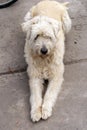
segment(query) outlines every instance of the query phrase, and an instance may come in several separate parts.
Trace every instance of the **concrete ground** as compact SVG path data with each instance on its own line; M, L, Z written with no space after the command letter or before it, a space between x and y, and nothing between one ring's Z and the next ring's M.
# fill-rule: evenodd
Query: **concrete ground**
M72 21L72 29L70 33L66 36L66 44L65 42L66 49L64 61L65 65L65 72L64 76L65 80L62 86L62 90L60 94L54 109L52 117L45 121L43 121L43 120L38 123L33 124L30 118L30 108L29 99L28 78L26 72L26 65L23 54L25 53L23 52L24 46L24 35L19 24L23 22L23 18L26 13L30 8L33 5L39 1L39 0L20 0L10 7L5 9L1 9L0 12L0 130L55 130L87 130L87 0L67 0L70 2L70 6L69 13L71 17ZM66 1L64 0L58 0L61 1Z

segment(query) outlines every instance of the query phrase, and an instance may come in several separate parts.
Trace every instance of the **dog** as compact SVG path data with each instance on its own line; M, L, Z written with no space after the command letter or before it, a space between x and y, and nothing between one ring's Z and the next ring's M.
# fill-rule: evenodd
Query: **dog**
M26 36L26 40L24 52L25 54L25 58L28 65L27 72L29 76L29 83L31 96L30 94L31 114L31 118L33 122L38 122L41 118L45 120L45 119L49 118L52 114L52 110L61 89L61 87L63 80L64 66L63 61L65 46L64 48L65 34L68 33L71 28L71 20L67 11L67 7L68 3L60 3L55 1L45 0L38 3L30 9L30 10L26 15L24 19L24 23L22 25L22 29L24 33L25 31ZM48 82L47 86L44 86L44 81L48 81ZM45 87L46 87L46 91L43 97L43 91Z

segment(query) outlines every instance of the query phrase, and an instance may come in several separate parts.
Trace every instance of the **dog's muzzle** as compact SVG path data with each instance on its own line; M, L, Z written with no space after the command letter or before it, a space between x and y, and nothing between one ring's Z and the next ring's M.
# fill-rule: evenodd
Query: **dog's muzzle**
M41 51L41 54L46 55L48 51L48 49L44 46L43 46L40 51Z

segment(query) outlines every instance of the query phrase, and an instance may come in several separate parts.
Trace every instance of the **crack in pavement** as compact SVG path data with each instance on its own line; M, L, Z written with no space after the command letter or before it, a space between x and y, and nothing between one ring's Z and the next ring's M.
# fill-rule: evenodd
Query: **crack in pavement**
M78 59L80 60L75 60L67 62L64 62L65 65L70 65L78 63L87 62L87 59Z
M16 70L12 70L4 72L2 72L1 71L0 76L6 75L19 73L26 72L27 68L27 66ZM64 65L70 65L78 63L87 62L87 59L78 59L80 60L75 60L67 62L64 62Z
M0 76L5 75L12 74L25 72L26 71L26 67L22 68L21 68L17 70L15 70L3 72L0 73Z

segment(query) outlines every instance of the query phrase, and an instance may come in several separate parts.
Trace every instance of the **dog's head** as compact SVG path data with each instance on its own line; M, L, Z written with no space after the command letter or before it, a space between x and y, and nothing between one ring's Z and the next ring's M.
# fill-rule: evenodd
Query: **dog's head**
M22 24L22 28L25 33L26 31L27 36L26 40L27 40L28 45L29 43L29 47L33 54L42 56L46 56L53 52L53 51L56 46L56 42L57 43L59 38L59 34L61 30L62 29L63 29L62 32L64 29L64 32L68 32L70 28L70 25L69 26L68 28L68 24L66 20L67 19L69 19L68 22L69 20L69 24L70 23L70 19L69 16L67 16L67 18L64 15L64 18L62 19L64 19L62 23L59 20L59 22L56 20L52 18L50 18L46 16L35 16L35 17L29 20ZM67 15L69 14L65 14Z
M22 27L23 31L27 33L27 41L29 44L29 46L32 51L32 53L38 54L40 55L44 55L44 56L49 54L55 46L56 43L58 38L58 33L60 29L60 23L61 25L60 21L59 23L55 20L51 18L49 18L45 16L37 16L32 19L22 24Z

